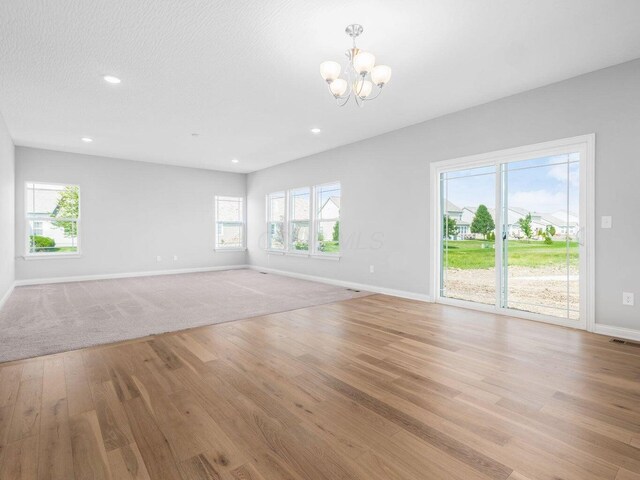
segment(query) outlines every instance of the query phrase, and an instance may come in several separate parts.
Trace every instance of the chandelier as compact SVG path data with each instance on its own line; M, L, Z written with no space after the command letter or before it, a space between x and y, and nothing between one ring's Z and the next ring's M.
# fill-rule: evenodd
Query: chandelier
M363 31L363 27L358 24L353 24L346 27L345 33L352 38L352 47L345 52L347 59L344 70L344 78L340 78L341 67L339 63L334 61L326 61L320 64L320 74L326 82L331 93L340 107L346 105L352 96L358 106L362 106L365 101L373 100L379 96L384 85L389 82L391 75L391 67L384 65L375 65L375 56L371 53L363 51L356 47L356 39ZM378 88L372 95L374 85Z

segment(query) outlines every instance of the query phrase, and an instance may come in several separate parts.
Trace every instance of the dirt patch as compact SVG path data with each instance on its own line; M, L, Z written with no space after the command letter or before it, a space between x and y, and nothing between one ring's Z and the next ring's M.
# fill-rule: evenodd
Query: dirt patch
M513 266L509 268L508 285L508 307L528 311L567 318L567 301L570 309L576 312L569 312L569 318L578 318L579 302L579 273L576 268L570 269L568 282L566 267L554 266L538 267L534 268L517 266ZM455 298L490 304L495 304L496 292L496 274L494 269L445 269L444 276L445 297Z

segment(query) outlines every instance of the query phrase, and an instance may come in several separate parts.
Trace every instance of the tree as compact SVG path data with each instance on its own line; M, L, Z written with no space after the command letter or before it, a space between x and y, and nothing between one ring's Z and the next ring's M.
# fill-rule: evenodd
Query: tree
M554 226L552 225L548 225L546 228L547 231L551 237L555 236L556 234L556 230Z
M486 239L489 233L495 229L495 224L493 219L490 213L485 205L480 204L477 209L469 230L473 233L478 233L483 235Z
M338 242L339 240L339 221L335 221L337 222L334 224L332 235L332 239L333 241Z
M459 228L457 225L457 221L453 218L447 215L445 215L443 219L444 229L444 238L449 239L456 237L459 233Z
M549 245L553 243L552 239L556 232L556 231L555 227L551 225L547 225L545 229L546 230L539 229L538 231L538 235L543 237L544 241L545 244L549 244Z
M52 217L59 219L77 219L79 214L79 191L77 186L67 186L59 193L57 206L52 213ZM59 220L51 223L56 227L63 228L65 237L74 237L77 233L77 221Z
M529 213L523 218L518 219L518 223L522 232L523 232L527 239L531 239L533 235L532 225L532 218L531 213Z

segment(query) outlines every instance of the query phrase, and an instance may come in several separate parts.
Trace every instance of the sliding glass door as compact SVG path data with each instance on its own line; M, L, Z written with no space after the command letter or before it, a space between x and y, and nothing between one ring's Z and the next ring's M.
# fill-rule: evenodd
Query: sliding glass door
M502 306L509 308L569 319L579 319L579 237L580 229L579 194L580 190L579 173L579 152L502 164L502 244L504 279Z
M578 326L584 326L583 310L585 255L584 223L585 187L583 167L587 151L581 144L527 154L501 155L481 161L452 163L437 168L438 252L437 298L448 303L474 305L484 310L489 307L531 318Z
M441 185L442 237L441 296L486 304L495 304L497 291L494 223L496 200L495 192L496 172L494 165L462 170L443 172L440 179Z

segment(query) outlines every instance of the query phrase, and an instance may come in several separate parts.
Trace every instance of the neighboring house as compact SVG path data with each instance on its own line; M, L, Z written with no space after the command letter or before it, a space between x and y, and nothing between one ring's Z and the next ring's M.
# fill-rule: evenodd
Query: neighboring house
M458 234L449 238L453 240L457 240L464 239L466 235L470 234L470 223L463 218L463 209L462 209L451 202L447 200L446 203L446 215L450 218L454 219L458 228Z
M553 226L556 232L556 236L574 236L578 233L579 227L578 220L578 216L570 212L562 211L558 211L553 214L549 213L531 212L526 209L515 207L510 207L510 213L513 212L518 218L524 218L527 214L531 213L532 221L532 229L534 233L540 230L544 230L549 226ZM516 238L522 238L524 235L521 230L517 219L514 223L510 221L509 230L509 235Z
M308 245L310 234L310 207L309 196L298 196L293 196L294 200L294 204L292 207L291 218L293 231L289 233L291 240L297 243Z
M324 240L329 241L333 239L333 233L335 225L339 219L340 205L341 201L340 197L333 196L328 198L320 209L320 214L319 216L320 220L318 223L318 234L322 233Z
M509 207L507 211L507 225L508 235L512 238L523 238L524 234L520 227L519 220L526 217L527 214L531 213L532 219L531 225L534 235L539 230L545 230L550 224L556 229L556 237L575 236L579 230L578 216L574 212L559 211L552 213L547 213L531 212L526 209L518 207ZM470 228L476 213L477 207L471 206L467 206L460 208L448 200L446 203L446 215L456 220L459 229L459 233L453 240L466 239L479 239L484 236L471 233ZM495 222L497 216L494 208L487 208Z

